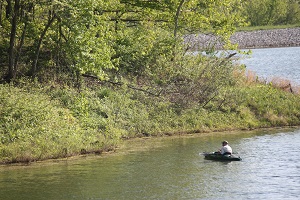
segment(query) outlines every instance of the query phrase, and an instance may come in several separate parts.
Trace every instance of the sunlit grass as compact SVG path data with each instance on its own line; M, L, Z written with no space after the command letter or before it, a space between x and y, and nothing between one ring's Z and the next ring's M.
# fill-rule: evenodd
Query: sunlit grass
M262 26L253 26L241 27L237 28L237 31L250 31L265 30L280 29L293 28L300 27L300 23L296 24L293 24L289 25L291 24L285 25L278 25L274 26L276 25Z

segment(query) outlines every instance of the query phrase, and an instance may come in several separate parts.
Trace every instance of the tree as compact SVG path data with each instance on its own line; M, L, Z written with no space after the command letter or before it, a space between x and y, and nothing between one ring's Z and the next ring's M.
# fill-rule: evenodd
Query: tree
M225 43L229 45L229 38L239 24L244 21L240 14L240 0L201 0L197 1L191 0L157 0L153 1L143 0L114 0L110 1L102 0L62 0L58 1L50 0L37 1L33 0L1 0L1 18L9 16L1 21L3 26L1 42L9 49L8 57L9 63L9 79L22 74L27 74L34 76L44 69L50 70L54 67L63 70L78 74L93 74L98 76L102 79L108 79L108 73L115 74L126 73L135 76L150 72L160 58L164 58L172 60L176 54L184 54L185 50L182 38L186 34L206 32L212 32L220 37ZM18 67L18 62L22 62L22 69ZM11 42L6 43L9 34ZM4 13L3 5L7 8ZM111 69L120 69L117 72Z
M300 8L299 1L297 0L253 0L249 1L245 1L244 5L245 13L248 19L252 26L273 25L286 24L290 24L297 23L300 16Z
M59 38L55 38L59 43L60 53L61 51L64 55L65 62L75 71L80 74L91 73L98 75L101 78L105 78L105 74L104 69L110 69L115 67L112 57L114 55L114 51L112 47L112 42L114 37L113 32L113 24L109 22L109 18L106 13L102 13L102 10L112 5L109 3L104 3L107 1L96 1L92 0L86 1L77 1L67 0L64 5L56 5L60 8L57 13L59 20L57 25L59 26Z
M285 19L283 19L281 23L291 24L295 24L299 22L300 18L300 1L298 0L289 0L288 3L287 13L286 14Z
M9 44L8 53L8 63L9 61L8 68L9 68L7 78L8 80L13 79L14 79L16 75L15 62L15 45L16 41L17 27L20 14L20 0L16 0L13 2L10 0L8 0L7 3L6 15L10 20L11 27L10 34ZM14 6L13 4L14 2Z
M112 19L115 21L117 38L115 49L120 60L120 68L127 70L140 73L144 71L146 67L153 64L148 63L158 59L152 56L159 54L152 51L159 48L164 50L160 55L165 54L172 60L175 54L180 53L183 43L183 36L187 34L212 32L220 37L224 44L230 44L230 35L234 32L235 28L244 22L244 18L241 17L240 8L240 0L211 1L173 0L147 1L127 0L123 0L111 10L106 12L114 13ZM142 33L142 42L137 38ZM140 43L148 46L141 47ZM165 36L164 38L159 32L162 32ZM145 41L150 41L146 44ZM142 52L142 55L137 53ZM159 46L153 46L155 44ZM127 51L131 49L133 51ZM137 61L143 61L142 63Z
M110 4L103 1L78 1L64 0L60 1L46 0L41 1L29 0L8 0L5 2L1 0L1 8L6 6L6 12L1 12L1 17L6 16L2 23L4 28L1 32L3 33L1 40L4 44L7 39L6 35L10 36L8 47L8 66L7 81L15 78L18 72L18 61L21 57L21 47L25 45L27 51L22 60L26 66L23 70L28 71L31 76L36 74L40 69L49 67L47 63L55 63L56 66L61 67L60 63L67 65L69 69L82 73L91 72L101 76L104 74L102 69L109 68L113 68L114 64L111 58L114 52L110 45L113 37L111 33L111 28L106 15L96 12L100 8L110 7ZM39 59L42 50L43 54L43 62L39 64ZM56 62L51 58L56 57L60 62ZM31 62L31 68L27 65ZM21 74L29 74L24 72Z

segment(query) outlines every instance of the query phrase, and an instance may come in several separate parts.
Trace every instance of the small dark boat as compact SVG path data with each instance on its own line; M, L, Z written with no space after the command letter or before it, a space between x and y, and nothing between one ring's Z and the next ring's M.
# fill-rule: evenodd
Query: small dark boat
M205 158L205 159L209 160L226 161L240 161L242 160L239 155L233 154L229 154L223 155L219 153L213 152L209 153L203 153L203 154Z

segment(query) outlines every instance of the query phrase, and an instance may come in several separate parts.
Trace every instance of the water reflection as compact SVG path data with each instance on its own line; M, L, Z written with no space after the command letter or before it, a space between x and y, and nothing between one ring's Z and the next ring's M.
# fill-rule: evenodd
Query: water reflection
M300 130L276 131L264 131L204 134L196 136L158 139L141 140L136 142L129 141L130 145L125 146L114 155L105 157L101 156L70 161L65 161L48 165L34 165L30 167L25 167L10 169L6 167L1 167L0 182L0 193L1 199L56 199L153 199L290 199L294 199L299 196L300 176L299 170L300 166L299 146L300 136ZM220 147L220 143L224 139L228 140L235 151L239 152L243 159L239 162L219 162L206 160L198 153L206 151L213 151Z

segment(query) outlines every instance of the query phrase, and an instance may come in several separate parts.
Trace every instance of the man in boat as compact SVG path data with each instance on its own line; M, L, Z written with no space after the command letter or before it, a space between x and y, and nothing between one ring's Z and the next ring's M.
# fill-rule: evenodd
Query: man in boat
M232 149L229 145L227 141L223 141L222 143L222 147L220 151L221 154L223 155L227 155L227 154L231 155L232 153Z
M231 155L232 153L232 149L229 145L227 141L223 141L222 144L222 148L217 152L214 153L216 154L227 155Z

